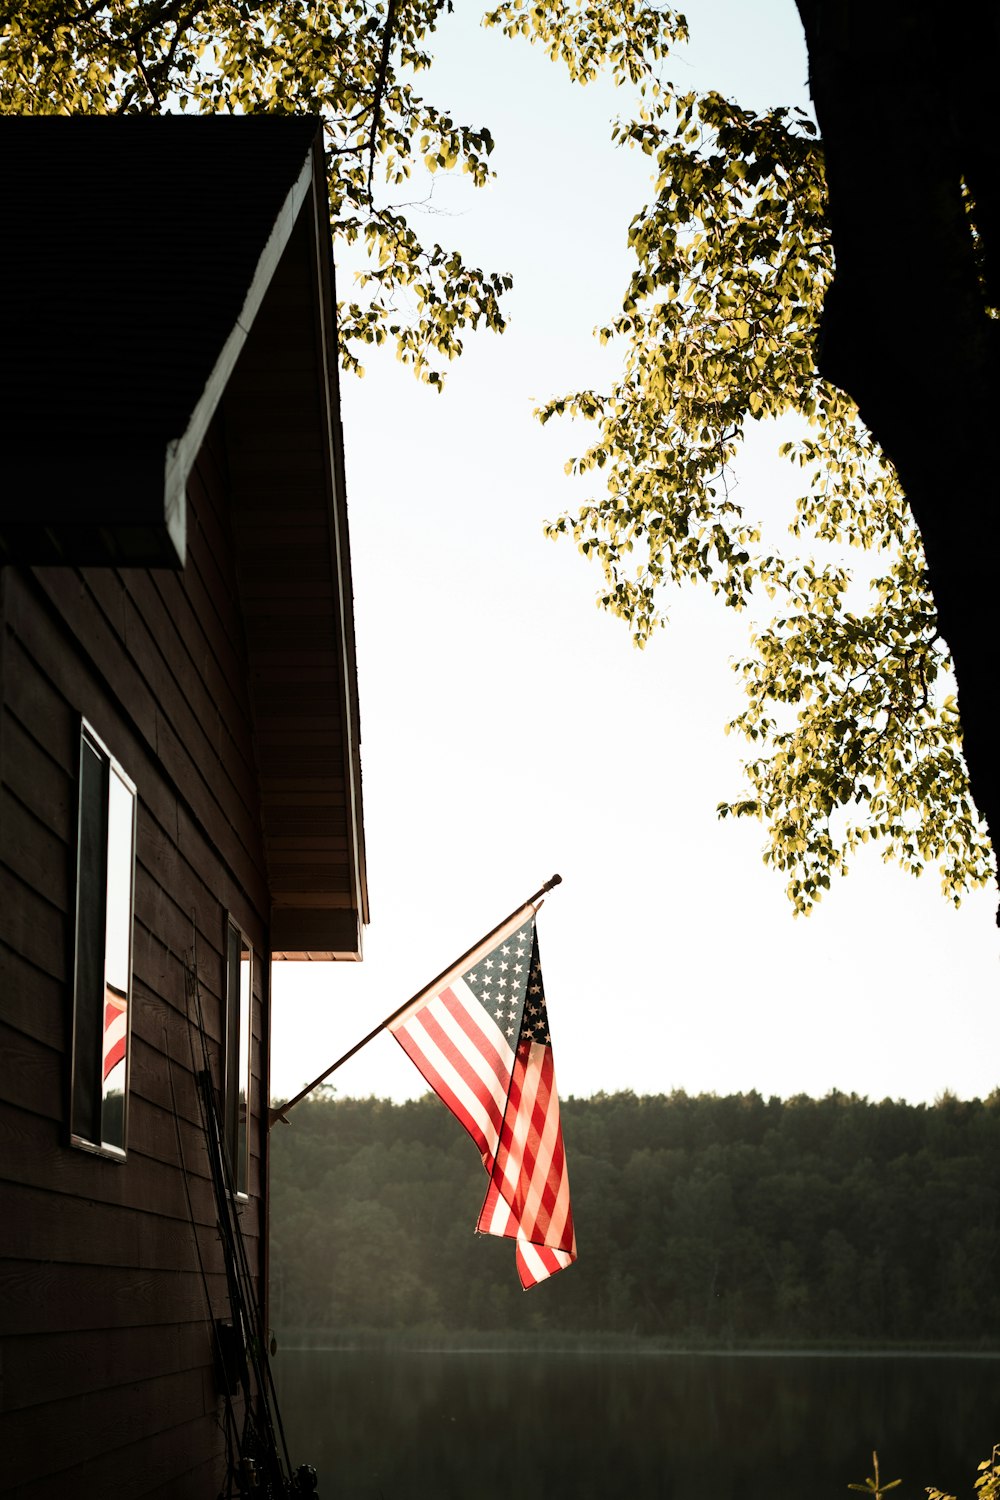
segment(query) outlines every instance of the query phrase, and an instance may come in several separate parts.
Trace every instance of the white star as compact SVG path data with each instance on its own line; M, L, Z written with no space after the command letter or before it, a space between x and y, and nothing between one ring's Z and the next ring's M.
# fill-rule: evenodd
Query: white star
M501 950L504 955L509 954L510 950L509 945L503 945Z

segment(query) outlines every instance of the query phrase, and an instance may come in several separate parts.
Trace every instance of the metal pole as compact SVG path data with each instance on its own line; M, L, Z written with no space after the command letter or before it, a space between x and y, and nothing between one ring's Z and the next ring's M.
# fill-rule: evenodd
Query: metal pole
M268 1123L269 1129L279 1120L287 1124L287 1112L316 1088L344 1063L358 1052L424 994L432 990L451 973L461 968L470 955L489 942L492 937L511 922L519 913L534 905L547 892L563 881L559 874L555 874L519 907L437 976L396 1009L287 1103L269 1110Z

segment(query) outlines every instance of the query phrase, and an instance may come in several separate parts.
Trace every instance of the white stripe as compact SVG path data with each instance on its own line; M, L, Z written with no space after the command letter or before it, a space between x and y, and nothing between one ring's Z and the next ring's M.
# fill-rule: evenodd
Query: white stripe
M502 1187L497 1196L486 1231L492 1235L503 1236L516 1232L517 1223L509 1204L504 1199Z
M124 1010L114 1015L104 1033L103 1057L106 1059L117 1043L125 1038L127 1027L127 1015Z
M518 1247L521 1255L537 1280L542 1280L553 1274L543 1262L538 1248L518 1236ZM576 1258L575 1237L572 1251L566 1251L547 1246L542 1247L557 1260L559 1269L563 1269L571 1265Z
M509 1233L512 1228L519 1229L518 1238L535 1235L543 1191L547 1186L554 1148L558 1139L560 1127L558 1103L553 1072L551 1092L534 1170L528 1182L524 1209L518 1225L501 1193L491 1218L489 1233ZM513 1145L507 1161L503 1180L514 1194L524 1169L524 1148L537 1099L542 1073L540 1044L533 1044L526 1075L521 1107L515 1126ZM549 1223L544 1233L545 1244L554 1249L559 1245L565 1231L570 1210L568 1175L564 1162Z
M507 1199L515 1195L518 1186L523 1163L524 1146L536 1094L539 1071L537 1067L533 1069L529 1066L525 1075L520 1104L511 1132L511 1143L502 1172L502 1186L490 1220L488 1232L497 1235L504 1235L516 1230L520 1221L514 1216Z
M544 1169L537 1164L532 1179L532 1185L522 1222L529 1231L534 1233L543 1190L548 1186L548 1179L552 1166L553 1151L560 1135L561 1125L554 1067L551 1076L549 1103L543 1135L540 1144L538 1162L544 1164ZM549 1225L545 1231L545 1243L551 1246L558 1246L562 1239L570 1216L570 1196L568 1174L564 1150L562 1168L558 1178L556 1197L551 1212Z
M546 1240L554 1245L558 1245L562 1241L570 1214L570 1198L568 1178L565 1168L560 1181L556 1202L553 1209L549 1227L546 1233Z
M529 1130L541 1071L537 1065L533 1066L529 1055L529 1063L525 1072L520 1103L513 1126L511 1146L504 1168L503 1176L512 1196L516 1191L523 1166L524 1146Z
M459 979L451 987L456 998L488 1046L497 1052L500 1068L507 1070L501 1080L487 1059L470 1038L443 1000L437 999L429 1006L442 1028L469 1065L483 1081L494 1100L502 1117L506 1103L510 1078L514 1062L514 1053L508 1041L465 983Z
M494 1207L486 1232L501 1237L517 1234L518 1222L509 1206L501 1194L497 1197Z
M536 1282L547 1278L551 1273L543 1263L535 1247L519 1236L518 1245L521 1256L525 1263L527 1268Z
M543 1191L547 1187L553 1152L559 1133L559 1119L558 1100L551 1095L540 1142L535 1166L526 1200L522 1223L529 1233L534 1231L537 1216L542 1204ZM541 1078L541 1066L539 1065L537 1077ZM558 1207L558 1195L554 1208ZM533 1043L532 1054L536 1050Z
M424 1007L420 1014L412 1017L406 1028L407 1033L449 1090L480 1129L486 1141L491 1154L495 1155L500 1133L488 1115L485 1108L447 1056L440 1051L436 1042L427 1032L424 1023L424 1016L430 1012L439 1021L447 1018L442 1001L436 999Z

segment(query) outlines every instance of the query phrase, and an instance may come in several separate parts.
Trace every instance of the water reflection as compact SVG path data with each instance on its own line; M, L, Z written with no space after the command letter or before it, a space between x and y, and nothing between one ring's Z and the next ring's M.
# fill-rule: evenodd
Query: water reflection
M281 1406L294 1462L312 1462L320 1473L320 1495L395 1500L453 1497L597 1500L707 1500L827 1500L868 1475L872 1447L880 1451L884 1476L905 1480L894 1496L920 1498L931 1482L962 1495L971 1494L976 1465L1000 1434L1000 1361L961 1358L704 1356L602 1354L347 1352L285 1350L276 1359Z

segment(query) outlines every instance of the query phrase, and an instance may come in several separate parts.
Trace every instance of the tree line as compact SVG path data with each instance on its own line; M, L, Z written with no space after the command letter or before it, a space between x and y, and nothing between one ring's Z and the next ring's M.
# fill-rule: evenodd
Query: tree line
M487 1181L473 1145L433 1095L399 1105L383 1099L324 1098L303 1103L272 1137L272 1319L280 1330L413 1332L445 1337L465 1332L643 1336L679 1342L994 1345L1000 1336L1000 1292L996 1271L1000 1238L1000 1090L983 1101L942 1097L932 1107L833 1093L824 1098L620 1093L564 1101L562 1111L580 1256L578 1264L527 1295L519 1289L511 1244L472 1233Z

